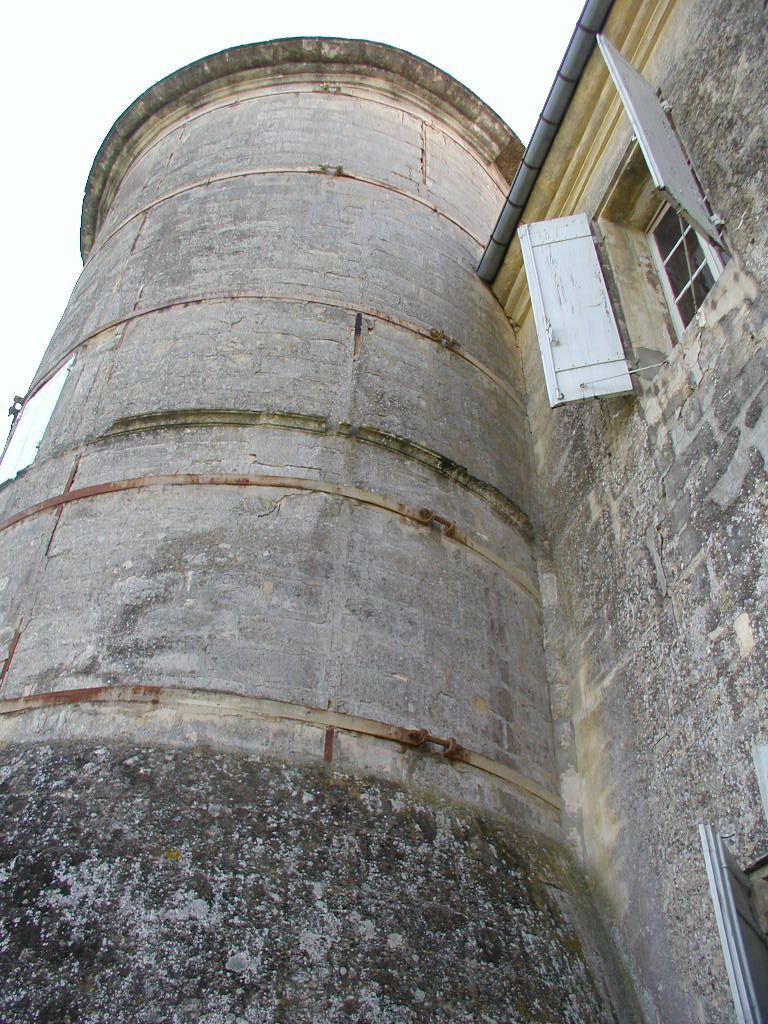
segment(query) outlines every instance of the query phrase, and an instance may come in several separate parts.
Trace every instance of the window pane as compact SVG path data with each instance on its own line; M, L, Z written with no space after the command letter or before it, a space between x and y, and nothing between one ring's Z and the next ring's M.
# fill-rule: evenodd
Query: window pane
M698 308L702 303L714 284L714 277L708 265L704 264L699 272L694 279L693 284L696 308Z
M685 249L682 244L674 252L669 259L665 266L665 270L673 293L677 297L690 281L689 265Z
M688 288L678 299L676 303L684 327L687 327L696 312L696 306L694 302L694 298L691 288Z
M685 237L685 244L690 262L692 274L706 262L698 237L695 232L691 230Z
M718 273L718 258L705 240L687 221L671 208L667 206L662 212L648 235L661 279L665 296L671 311L680 315L674 317L678 332L688 326L714 284Z
M673 209L669 208L653 231L653 235L659 249L662 259L665 260L681 237L683 230L679 216Z

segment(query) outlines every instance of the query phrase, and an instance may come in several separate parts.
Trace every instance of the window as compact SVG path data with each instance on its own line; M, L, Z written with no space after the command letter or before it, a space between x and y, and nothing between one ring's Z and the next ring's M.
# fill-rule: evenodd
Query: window
M0 464L0 483L10 479L33 462L63 387L70 368L74 359L70 359L68 363L62 367L25 401L20 412L16 415Z
M723 268L717 226L670 120L651 84L601 34L598 45L635 136L617 176L591 222L584 213L522 225L518 232L551 407L580 399L631 393L633 374L647 374L665 362L670 350L702 304ZM625 357L622 341L628 341L632 368ZM673 322L665 315L665 297Z
M647 233L669 310L679 336L691 321L714 284L722 269L723 263L719 254L691 224L669 205L665 205L654 220Z

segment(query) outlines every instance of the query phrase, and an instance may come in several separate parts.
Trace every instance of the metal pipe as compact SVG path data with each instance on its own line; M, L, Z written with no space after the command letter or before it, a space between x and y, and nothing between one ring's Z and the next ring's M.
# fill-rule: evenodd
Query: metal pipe
M477 270L479 277L488 284L493 282L500 268L538 176L551 147L582 73L594 48L596 36L601 30L614 0L587 0L572 36L531 138L514 178L507 198Z

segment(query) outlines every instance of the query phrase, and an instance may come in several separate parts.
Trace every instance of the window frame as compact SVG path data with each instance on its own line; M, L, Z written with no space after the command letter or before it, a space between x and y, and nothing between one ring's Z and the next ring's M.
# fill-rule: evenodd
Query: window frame
M645 231L646 236L667 308L678 340L680 340L713 289L725 266L725 262L721 254L713 244L697 229L693 223L671 204L666 201L656 212ZM687 325L683 320L677 304L686 289L682 289L678 296L674 293L667 270L655 233L659 225L669 211L674 211L694 234L697 240L705 261L689 279L689 285L698 275L702 266L706 265L713 277L713 282L703 298L695 307L693 314ZM680 242L676 243L669 255L683 240L685 232L680 235Z

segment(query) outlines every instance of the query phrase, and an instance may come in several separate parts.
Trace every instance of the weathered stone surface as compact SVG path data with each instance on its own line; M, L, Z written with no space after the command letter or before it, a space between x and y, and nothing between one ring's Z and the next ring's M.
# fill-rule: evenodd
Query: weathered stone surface
M540 434L539 466L544 480L565 444L569 455L543 485L542 520L551 553L544 565L557 579L557 604L545 609L548 671L559 692L571 695L557 709L563 725L572 724L573 743L559 752L573 830L627 934L630 955L660 1005L662 1019L730 1021L732 1009L697 833L701 820L725 829L745 865L765 851L766 833L750 749L763 735L766 721L765 550L768 515L764 454L768 438L764 416L745 423L765 401L766 376L754 375L765 353L750 340L750 328L764 337L764 313L747 300L741 310L717 317L717 296L739 287L739 267L731 266L717 288L703 325L692 327L647 392L631 400L555 412L532 406L532 429ZM743 395L735 407L728 399L734 428L720 426L725 388ZM698 381L687 367L694 346L702 376ZM662 417L652 424L645 411L658 402ZM540 372L532 349L528 365L532 377ZM695 415L685 416L690 401L696 404ZM658 457L671 447L669 463ZM670 961L681 969L670 977Z
M279 1021L295 1024L437 1022L502 1024L625 1022L627 1011L607 1009L599 927L589 909L583 882L557 846L492 818L388 784L211 750L62 743L5 747L0 753L0 804L6 825L0 845L2 892L0 1017L8 1024L186 1024L272 1024Z

